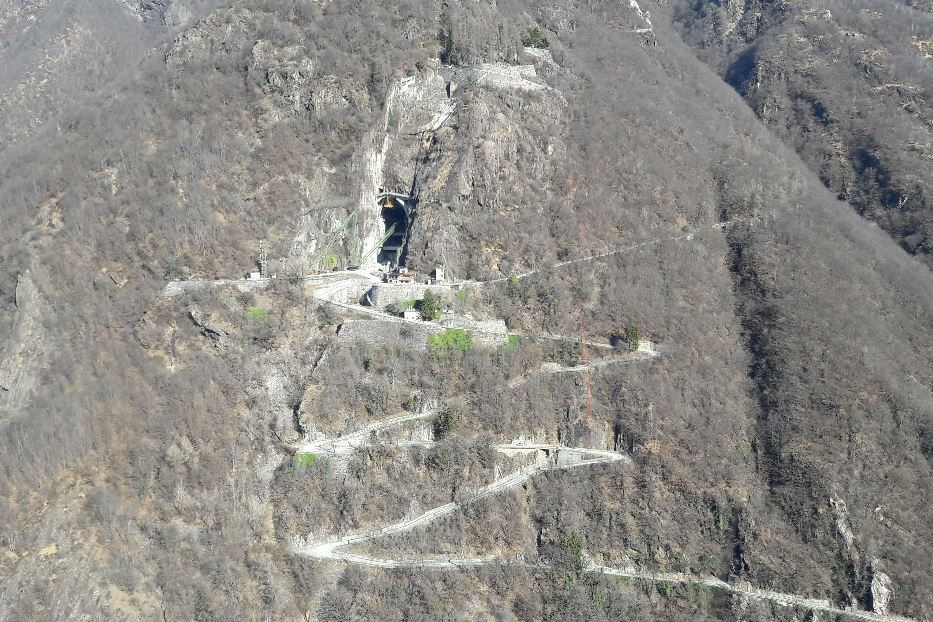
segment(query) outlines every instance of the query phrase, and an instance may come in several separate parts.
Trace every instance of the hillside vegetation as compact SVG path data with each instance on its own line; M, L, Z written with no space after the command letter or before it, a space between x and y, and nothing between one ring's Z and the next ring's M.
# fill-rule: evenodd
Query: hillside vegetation
M905 51L924 36L930 8L918 2L876 17L833 5L831 22L784 3L445 2L409 0L392 3L253 0L226 4L191 3L189 19L167 23L169 3L142 3L141 34L104 81L76 73L83 97L59 80L42 115L0 151L0 620L795 620L837 617L847 607L933 620L933 525L926 515L933 495L933 281L928 260L929 160L908 144L928 142L928 62ZM371 284L358 272L309 277L324 248L338 269L381 234L379 187L408 196L412 209L404 259L422 274L442 265L459 288L436 303L444 318L506 321L502 339L420 318L406 323L336 296ZM479 500L470 495L529 466L523 443L601 452L586 466L549 469ZM391 568L321 554L321 543L411 520L453 502L442 518L337 551L367 559L474 562L440 570L415 562ZM826 601L824 610L779 604L696 582L666 581L676 572ZM836 83L875 44L889 49L872 71L893 73L848 93ZM34 73L33 40L9 34L0 54ZM238 279L256 267L261 240L277 278L255 284ZM599 567L665 574L658 581L593 572ZM18 126L23 105L0 108L0 128ZM837 34L867 19L840 57ZM20 17L0 22L0 34L21 32ZM74 16L95 21L93 9L74 3ZM52 73L71 75L65 60Z
M933 249L933 208L931 204L933 169L931 96L933 83L930 61L933 56L933 6L928 2L897 1L861 2L823 0L784 0L777 2L719 0L674 3L674 16L700 56L746 99L766 127L795 150L838 198L851 204L857 212L882 227L909 252L917 254L929 264Z

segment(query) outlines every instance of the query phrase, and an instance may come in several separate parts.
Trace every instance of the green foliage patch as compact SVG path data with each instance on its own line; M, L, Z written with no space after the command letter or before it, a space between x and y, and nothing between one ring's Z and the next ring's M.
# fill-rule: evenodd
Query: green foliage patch
M466 331L458 328L451 328L440 334L433 334L428 336L428 343L432 350L439 352L458 350L463 353L470 351L474 345L473 337Z
M435 320L439 320L441 317L441 297L429 291L425 293L425 294L419 305L419 310L423 319L428 321Z
M522 44L526 47L531 47L544 49L549 47L549 43L546 37L538 27L531 27L522 35Z
M448 436L453 429L455 421L454 415L449 410L445 410L436 416L433 422L433 432L435 440L442 440Z
M317 462L318 458L317 454L310 452L305 452L303 453L296 453L293 458L293 467L301 469L306 469L311 467Z
M255 321L259 321L267 319L268 315L268 311L266 309L259 307L250 307L247 309L247 313L250 319Z
M640 330L638 326L633 323L629 323L626 328L625 333L626 344L629 350L633 352L638 349L640 338Z

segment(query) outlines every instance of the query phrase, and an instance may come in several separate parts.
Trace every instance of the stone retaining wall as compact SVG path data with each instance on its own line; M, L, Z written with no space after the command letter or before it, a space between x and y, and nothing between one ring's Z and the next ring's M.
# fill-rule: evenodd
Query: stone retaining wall
M441 296L448 294L452 288L448 285L404 284L392 284L383 283L373 285L367 294L363 296L362 303L378 308L383 309L389 305L395 303L401 304L408 300L419 300L423 298L426 292L430 291Z
M459 321L455 323L451 320L443 323L398 320L386 318L387 319L345 320L337 331L340 337L352 340L360 340L379 345L396 346L420 349L426 348L428 335L442 333L449 328L462 328L471 334L475 343L482 346L493 347L503 345L506 341L508 336L502 321L480 322ZM484 330L483 326L492 325L498 329L501 322L501 330L492 331Z
M272 280L268 278L250 280L246 279L226 280L207 280L195 279L180 281L173 281L166 284L160 292L160 297L169 298L184 294L208 291L215 287L225 285L232 285L242 292L246 292L267 287Z

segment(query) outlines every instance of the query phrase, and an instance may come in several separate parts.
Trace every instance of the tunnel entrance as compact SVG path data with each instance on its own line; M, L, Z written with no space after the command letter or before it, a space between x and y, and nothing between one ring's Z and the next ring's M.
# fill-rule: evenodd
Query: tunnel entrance
M407 238L409 222L409 214L408 197L387 193L380 198L381 216L384 224L385 232L381 247L377 256L377 261L381 264L389 263L391 267L404 265L405 255L405 245Z

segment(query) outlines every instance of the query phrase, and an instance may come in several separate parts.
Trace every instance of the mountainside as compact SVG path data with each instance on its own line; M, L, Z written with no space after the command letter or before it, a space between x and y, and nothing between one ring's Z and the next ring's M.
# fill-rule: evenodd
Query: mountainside
M933 168L931 98L933 84L929 67L933 54L933 3L902 1L866 2L806 0L761 1L757 0L694 1L674 3L674 16L700 56L745 98L768 129L796 150L829 189L863 215L883 228L909 252L920 256L930 265L933 214L931 184Z
M46 121L69 109L77 102L105 87L112 78L132 73L144 55L177 28L183 26L215 3L210 0L148 0L136 2L132 0L4 0L0 5L0 50L4 61L0 69L0 148L7 147L31 134Z
M890 3L890 12L850 3L784 2L472 2L322 3L300 0L254 0L231 3L11 3L0 9L0 398L0 619L635 620L933 620L933 524L926 515L933 496L933 276L930 271L929 3ZM410 271L378 272L389 261ZM67 28L87 33L72 46Z

